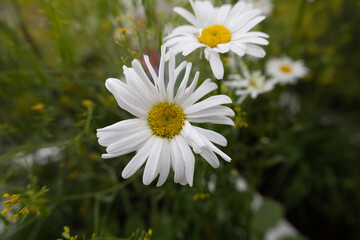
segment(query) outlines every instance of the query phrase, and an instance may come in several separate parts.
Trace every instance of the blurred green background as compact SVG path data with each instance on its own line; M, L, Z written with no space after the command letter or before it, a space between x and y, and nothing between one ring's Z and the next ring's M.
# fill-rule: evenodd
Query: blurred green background
M183 187L174 183L171 175L162 188L142 185L141 172L127 180L122 179L120 173L133 154L103 161L100 156L106 150L97 144L96 129L130 117L128 113L118 107L112 95L105 89L104 82L109 77L122 77L122 65L129 65L134 58L140 59L143 54L148 54L154 63L159 60L159 46L170 29L185 22L171 11L174 6L190 7L187 1L174 0L162 1L78 0L74 1L54 0L2 0L0 7L0 194L19 194L23 204L31 213L21 215L15 223L7 219L7 215L0 215L0 240L34 240L66 238L62 235L64 226L69 226L71 235L89 239L147 239L146 233L152 230L152 239L264 239L268 230L276 225L280 219L286 218L300 233L296 236L283 239L360 239L360 47L360 2L347 0L308 1L304 0L273 0L274 10L258 28L271 36L266 59L255 62L245 58L251 69L263 69L267 59L284 55L303 60L311 70L309 76L295 85L277 87L273 92L245 101L236 118L245 124L235 129L211 125L209 127L222 133L228 140L228 147L223 149L233 159L231 163L222 163L219 169L211 169L203 159L197 157L194 187ZM211 76L208 64L195 53L187 58L200 73L201 81ZM263 205L258 210L253 210L254 198L257 194L263 195ZM247 180L247 187L240 189L237 184L242 178ZM233 4L237 1L213 1L219 5L225 2ZM1 197L2 211L8 198ZM230 73L235 71L229 67L225 72Z

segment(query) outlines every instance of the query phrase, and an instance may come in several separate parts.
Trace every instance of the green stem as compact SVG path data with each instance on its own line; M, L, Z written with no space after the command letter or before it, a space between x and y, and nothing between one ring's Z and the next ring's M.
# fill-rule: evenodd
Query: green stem
M293 47L298 44L300 40L301 34L301 27L304 17L305 10L306 6L307 0L301 0L300 6L298 11L296 19L294 24L292 37L292 41L290 44L290 48L288 49L298 49Z
M100 202L99 200L100 196L98 195L95 196L94 211L94 229L95 239L97 239L97 237L99 234L99 217L100 213L99 215Z
M27 29L27 28L21 15L20 12L19 6L16 0L12 0L12 3L15 10L16 16L19 22L19 24L21 31L23 34L26 41L27 42L28 42L32 50L36 56L40 58L42 57L38 47Z
M121 190L122 189L132 182L135 178L132 178L124 182L119 183L109 188L103 190L85 193L76 194L68 195L63 197L59 197L62 201L73 200L88 198L91 198L99 195L103 195Z

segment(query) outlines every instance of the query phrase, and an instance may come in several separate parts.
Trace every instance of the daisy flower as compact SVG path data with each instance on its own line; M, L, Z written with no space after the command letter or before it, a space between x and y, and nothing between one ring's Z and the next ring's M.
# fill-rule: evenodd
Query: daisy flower
M176 53L182 52L183 55L186 56L198 48L204 48L204 52L205 58L209 61L213 73L217 79L222 79L224 74L224 68L219 54L231 51L235 53L241 57L246 54L256 57L261 58L265 56L265 51L256 44L263 45L268 45L267 39L268 35L262 32L254 31L248 31L260 22L265 19L265 15L261 15L261 11L257 9L253 9L252 4L248 4L244 1L240 1L232 7L231 5L225 4L220 7L215 7L208 1L195 1L189 0L193 9L194 14L180 7L175 7L173 10L187 20L192 25L185 25L175 28L170 35L165 38L165 45L169 47Z
M299 78L303 78L304 77L308 74L309 70L305 65L303 61L301 60L294 61L294 60L288 57L283 57L279 58L276 58L268 60L266 64L266 70L267 74L271 76L274 79L278 81L278 83L283 84L292 83L296 83Z
M204 96L217 88L216 84L207 79L196 89L199 73L195 74L193 81L189 83L189 77L192 63L183 62L175 68L175 57L174 53L169 53L168 74L165 73L165 46L162 46L159 70L157 75L148 58L145 54L144 59L152 79L148 77L138 60L134 60L131 67L123 67L126 82L113 78L107 79L105 84L107 88L115 97L119 106L133 115L134 118L121 121L109 126L97 130L99 144L106 147L107 153L102 155L102 159L112 158L136 151L135 155L122 171L122 178L130 178L144 163L143 184L148 185L159 175L157 186L161 186L167 178L171 167L174 172L174 181L183 185L193 185L193 178L195 163L195 157L193 153L201 155L212 167L216 168L220 165L217 154L226 161L231 161L230 157L217 148L213 143L223 146L227 145L226 139L217 132L192 125L192 123L209 123L233 125L233 121L227 116L234 116L234 112L230 108L220 105L232 103L228 96L222 95L212 96L200 101ZM178 81L179 73L186 68L184 77Z
M236 104L241 104L245 99L249 95L254 99L260 94L271 91L274 87L277 81L273 79L268 79L264 76L260 70L255 70L257 71L250 72L243 62L240 62L240 68L243 73L244 77L240 76L239 74L235 74L229 75L230 81L225 81L224 84L230 88L235 89L235 95L242 96L237 100Z
M265 15L269 15L272 11L273 9L273 5L271 0L244 0L248 3L249 3L253 4L254 8L256 8L262 11Z

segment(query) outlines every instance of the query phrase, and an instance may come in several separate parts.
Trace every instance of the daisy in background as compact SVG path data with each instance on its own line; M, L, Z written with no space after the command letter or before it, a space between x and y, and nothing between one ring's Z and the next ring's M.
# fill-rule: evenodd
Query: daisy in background
M236 103L238 105L242 103L246 98L249 95L254 99L260 94L271 91L275 86L277 81L273 79L268 79L264 76L260 70L255 70L257 71L250 72L246 65L240 60L240 68L243 75L235 74L229 75L229 81L225 81L224 83L227 87L235 89L235 95L240 96Z
M296 83L298 79L305 77L308 74L309 70L305 65L303 61L299 60L295 61L289 57L283 56L285 57L275 58L271 59L267 61L266 66L266 70L267 74L271 76L274 79L278 81L278 83L283 85L285 84L292 83Z
M265 19L260 10L252 8L252 4L248 4L244 1L240 1L232 7L231 5L225 4L220 7L214 7L210 1L195 1L189 0L195 14L193 14L181 7L175 7L173 10L187 20L192 25L186 25L180 26L174 29L171 34L164 39L165 45L169 47L176 53L181 52L185 57L198 48L204 48L204 52L205 58L209 61L213 73L217 79L222 79L224 74L224 68L219 54L226 53L230 51L235 53L241 57L246 54L260 58L264 57L266 53L259 45L268 45L268 35L262 32L254 31L249 32L253 27Z
M183 61L177 68L175 64L175 55L169 51L168 75L165 71L165 46L162 46L159 70L157 75L148 58L145 54L144 59L152 79L150 80L138 60L134 60L131 68L123 66L126 82L112 78L108 79L105 84L108 89L115 97L120 107L135 116L135 118L121 121L107 127L97 130L99 144L106 147L107 154L102 154L102 158L113 158L136 151L135 155L122 172L122 178L130 178L146 161L143 177L143 184L148 185L159 175L157 186L161 186L167 178L171 167L174 172L174 181L183 185L193 185L193 178L195 163L195 158L193 152L202 156L212 167L216 168L220 165L217 154L226 161L231 161L230 157L217 148L213 143L223 146L227 145L226 139L219 133L192 125L192 123L209 123L233 125L233 121L228 116L234 116L234 112L228 107L220 105L232 103L228 96L222 95L211 96L199 102L204 96L217 88L216 84L207 79L196 89L199 73L195 74L193 81L188 81L192 64ZM177 84L179 73L186 68L183 79Z
M273 5L271 0L244 0L248 3L249 3L253 4L254 8L256 8L262 11L262 13L266 15L270 15L273 9Z

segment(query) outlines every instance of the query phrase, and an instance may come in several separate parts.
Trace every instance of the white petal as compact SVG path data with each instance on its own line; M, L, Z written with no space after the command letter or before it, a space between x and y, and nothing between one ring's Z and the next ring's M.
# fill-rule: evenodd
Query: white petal
M240 57L244 56L245 55L245 51L246 47L243 43L243 47L235 42L232 42L231 46L230 47L231 51L232 51L238 55Z
M104 128L98 129L97 130L97 135L99 144L103 146L108 146L112 143L113 143L126 136L133 134L138 131L148 128L146 121L142 119L127 119L129 120L124 120L111 125Z
M228 96L224 95L214 95L216 96L212 96L202 101L197 103L190 106L185 107L184 112L184 114L189 114L194 113L216 106L223 104L227 104L232 103L232 101Z
M155 179L159 163L160 163L160 158L164 139L158 137L153 144L148 160L146 163L143 176L143 184L148 185Z
M221 124L234 126L234 122L229 118L224 116L208 116L208 117L190 118L187 119L191 122L200 123L208 123Z
M203 147L205 147L205 144L197 131L189 122L189 121L186 120L183 128L180 133L186 140L187 142L193 149L196 154L200 154L202 150Z
M230 162L231 160L231 158L223 152L220 150L214 145L210 142L209 141L209 145L212 151L213 151L223 158L225 161Z
M195 92L188 97L183 103L185 105L190 105L194 103L210 92L216 89L217 89L217 85L214 83L209 80L211 79L207 79L201 84L199 88L197 88Z
M142 83L151 94L152 96L156 96L157 94L156 88L155 87L147 76L147 75L144 70L140 62L136 59L132 61L132 66L139 76L142 81Z
M133 94L136 99L138 99L142 106L146 109L150 109L151 107L152 102L155 98L156 94L156 92L153 92L149 89L146 86L143 82L140 76L139 77L133 68L128 68L125 66L123 66L123 71L126 78L127 85L128 85L127 89ZM153 85L154 90L156 90Z
M162 185L163 185L167 178L170 170L171 162L171 158L170 154L169 145L166 140L165 142L164 140L162 150L162 154L160 160L160 165L161 163L160 170L160 175L156 186L158 187Z
M200 47L202 47L205 45L203 44L198 42L194 42L192 43L186 44L188 45L184 47L182 52L183 56L186 56L195 50Z
M112 78L108 78L110 79L107 79L105 85L109 91L113 94L117 101L118 105L122 108L135 116L142 118L146 117L147 113L142 104L126 87L126 84L117 79Z
M220 57L219 53L212 51L209 54L209 60L212 71L214 75L217 79L222 79L224 74L224 68L222 63Z
M237 40L243 38L250 37L254 37L269 38L269 35L265 33L258 31L252 31L250 32L242 33L238 32L240 33L234 33L232 36L232 41Z
M209 151L213 151L219 155L226 161L230 162L231 160L231 158L220 150L213 144L207 139L204 136L203 138L204 142L205 142L207 147Z
M169 80L167 87L167 101L172 101L174 96L175 77L175 55L172 53L170 53L170 57L168 66L169 72L168 78Z
M194 76L193 80L188 88L186 88L185 93L186 96L191 96L189 95L193 94L194 91L196 87L199 77L199 72L196 72Z
M190 118L195 118L211 116L234 116L235 114L232 109L228 108L230 107L220 106L216 106L214 107L205 109L201 111L197 111L191 114L187 114L187 117Z
M223 25L226 20L231 9L231 5L229 4L225 4L221 6L218 12L217 17L217 22L218 24Z
M238 31L242 33L246 32L248 30L244 31L243 32L243 28L247 26L248 23L252 21L252 19L256 18L257 16L261 14L260 10L252 9L253 10L245 11L243 14L239 15L231 20L226 26L227 28L232 30L232 33L236 34ZM261 21L263 20L262 18Z
M158 87L160 95L160 98L163 102L166 98L165 83L164 75L165 61L166 46L164 45L162 45L161 48L161 54L159 68L158 73L159 79L158 83ZM169 52L170 56L171 55L175 54L173 52Z
M246 47L246 53L250 55L255 57L262 58L266 55L266 53L264 49L256 45L247 43L246 45L247 49Z
M220 164L220 163L217 157L213 152L213 151L210 150L206 148L204 149L203 150L200 155L214 168L218 168Z
M255 37L244 37L235 41L239 41L243 43L250 43L263 45L267 45L269 43L268 40L267 40L263 38Z
M243 13L241 12L245 9L246 3L243 1L238 1L232 8L228 15L228 16L227 20L231 20L233 18L237 15Z
M174 13L175 12L184 18L190 23L195 26L199 27L200 26L198 22L198 21L194 15L185 9L180 7L175 7L174 9Z
M155 86L157 86L159 81L158 76L155 71L151 64L148 56L146 55L142 56L144 57L144 60L147 67L154 82Z
M153 133L152 132L149 128L146 128L125 137L109 145L106 149L107 152L113 154L119 154L123 155L128 153L134 151L134 149L138 149L142 144L144 142L151 137Z
M192 35L188 36L178 36L170 39L166 41L165 45L169 47L173 50L174 50L174 48L173 46L177 44L182 44L195 43L199 43L196 37ZM175 52L179 52L181 51L177 51Z
M203 28L213 25L216 19L214 19L215 11L215 10L211 2L205 1L196 1L194 2L190 1L191 4L194 11L195 15L198 20L199 25Z
M222 146L226 146L227 145L227 141L225 137L224 137L220 134L214 131L198 127L194 126L193 126L198 132L210 141L220 145Z
M184 159L185 170L185 174L187 182L190 186L190 188L193 184L193 179L195 163L195 158L189 146L184 140L182 137L178 137L177 139L176 137L176 141L180 150L181 150L183 161Z
M179 87L177 91L177 93L175 97L175 101L178 101L182 99L185 94L185 90L187 85L190 73L192 67L192 63L190 61L186 66L186 70L182 81L181 82Z
M183 62L182 61L180 65L179 63L179 65L175 70L175 79L176 81L181 71L186 67L187 63L188 62L184 61Z
M230 44L231 46L230 42L228 43L219 44L214 48L212 48L213 51L221 53L225 53L229 51L230 49Z
M172 164L172 165L174 173L174 181L175 183L179 183L182 179L184 176L185 171L183 158L182 157L181 151L178 146L175 140L175 139L179 137L180 136L176 136L170 141L169 146L171 156Z
M245 32L249 31L251 29L256 25L262 21L267 17L264 16L260 16L256 17L250 21L244 26L240 29L240 32L244 33Z
M122 172L122 177L124 178L128 178L134 174L145 162L149 155L152 148L153 148L155 140L159 137L154 136L153 135L137 153L126 166Z
M164 38L164 41L168 41L167 40L176 36L183 35L196 35L198 31L198 29L191 25L183 25L174 29L171 33L171 34Z

